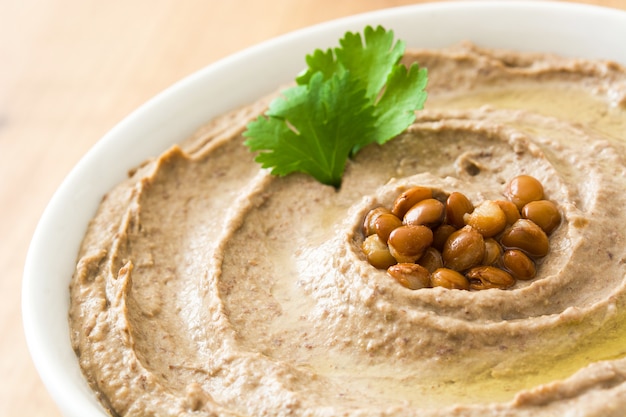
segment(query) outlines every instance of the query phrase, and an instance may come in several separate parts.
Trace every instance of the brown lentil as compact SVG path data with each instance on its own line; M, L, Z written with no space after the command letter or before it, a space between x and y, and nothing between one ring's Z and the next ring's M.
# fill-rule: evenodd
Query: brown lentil
M402 221L391 213L382 213L375 217L374 224L374 228L375 232L380 238L383 242L387 242L392 231L398 227L402 225Z
M374 234L367 237L363 242L362 249L369 263L373 266L380 269L386 269L393 264L397 263L396 259L392 256L388 247L376 234Z
M536 267L534 261L521 251L516 249L514 249L505 251L502 257L502 266L512 274L516 279L523 280L530 280L536 276Z
M363 227L365 236L368 236L376 233L375 227L374 225L376 220L379 215L386 213L391 213L391 211L384 207L376 207L368 212L365 218Z
M461 229L451 234L443 247L442 255L445 267L458 271L462 271L477 265L481 262L484 256L485 248L483 236L476 230L470 226L466 226Z
M548 253L549 247L549 241L545 232L531 220L525 219L521 219L516 222L504 232L500 240L501 244L508 249L520 249L531 256L538 257L543 257Z
M452 192L447 199L446 204L446 222L454 227L458 229L462 228L465 224L464 219L465 214L473 213L474 207L470 200L463 194L459 192Z
M431 286L438 286L454 289L479 290L491 288L510 288L518 280L527 280L536 277L536 260L549 252L549 235L561 222L560 212L554 203L544 199L542 185L533 177L521 175L510 181L505 190L506 200L485 200L476 208L464 194L457 192L446 194L441 191L419 186L408 188L394 201L392 211L385 207L376 207L366 214L363 225L364 238L362 249L369 263L378 269L386 269L389 275L406 288L419 289Z
M387 269L388 274L405 287L414 290L424 288L430 286L430 272L420 265L412 263L398 263L398 264L391 266Z
M403 219L403 223L407 225L425 225L431 227L440 224L443 219L445 211L444 204L438 200L433 198L429 198L421 201L416 204L407 211Z
M447 224L443 224L433 230L433 242L432 246L438 250L442 252L445 243L451 234L457 230L454 226Z
M414 262L421 257L424 252L432 243L433 236L432 232L428 227L420 225L415 226L409 225L403 225L392 231L389 237L388 244L389 250L392 256L399 262Z
M527 203L522 209L521 212L522 217L530 220L542 228L545 233L549 235L561 222L561 216L558 209L555 204L548 200L539 200Z
M485 237L492 237L503 231L506 226L506 216L505 214L498 204L491 200L486 200L477 207L476 207L474 211L465 215L465 223L470 226L471 226Z
M506 218L507 225L511 225L515 223L520 217L520 213L516 205L510 201L506 200L497 200L495 201L505 214Z
M503 250L500 244L493 238L489 238L484 241L485 246L485 250L483 258L481 262L482 265L494 265L501 260L500 259L503 254Z
M407 211L416 204L420 201L430 198L432 198L432 190L429 188L421 186L415 186L405 191L394 201L393 206L391 212L399 218L403 218Z
M535 178L529 175L521 175L512 179L507 186L504 193L507 198L516 205L518 209L520 209L529 202L543 199L543 193L544 193L542 184Z
M468 290L470 289L469 282L465 276L454 270L445 267L443 268L439 268L431 274L431 283L433 287L442 287L450 289L459 289Z
M418 260L417 263L427 269L431 273L435 270L439 268L443 267L443 261L441 253L436 249L431 245Z
M470 285L470 289L480 290L492 288L507 289L515 284L515 279L508 272L494 266L477 266L467 271L465 275L468 280Z

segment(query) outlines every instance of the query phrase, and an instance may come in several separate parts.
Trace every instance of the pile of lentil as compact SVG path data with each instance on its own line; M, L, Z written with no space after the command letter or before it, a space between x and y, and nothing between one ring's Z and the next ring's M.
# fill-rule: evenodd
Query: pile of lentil
M376 207L366 215L363 226L364 238L362 249L369 263L376 268L387 270L388 274L405 287L413 290L431 287L442 287L450 289L479 290L494 288L504 289L512 287L519 280L530 280L536 276L537 261L549 252L549 235L561 224L561 215L556 205L544 197L543 185L533 176L521 175L512 179L505 187L503 200L486 200L476 206L461 192L453 192L448 195L435 196L429 187L417 186L407 189L396 198L391 208Z

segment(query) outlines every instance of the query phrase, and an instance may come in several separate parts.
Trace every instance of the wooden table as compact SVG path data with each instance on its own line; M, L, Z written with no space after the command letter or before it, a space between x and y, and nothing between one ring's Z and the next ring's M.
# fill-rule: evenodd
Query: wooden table
M61 416L42 384L29 357L22 330L20 303L22 270L29 242L39 218L52 194L79 159L100 137L135 108L179 79L225 56L262 41L293 30L330 19L382 8L424 2L412 0L78 0L0 0L0 208L0 293L5 301L0 304L0 416ZM577 2L626 9L625 0L581 0Z

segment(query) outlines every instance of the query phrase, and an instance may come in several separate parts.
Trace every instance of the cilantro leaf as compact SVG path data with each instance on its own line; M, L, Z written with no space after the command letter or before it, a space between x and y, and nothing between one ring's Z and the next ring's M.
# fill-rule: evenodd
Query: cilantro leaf
M329 78L334 74L342 74L345 70L336 59L331 49L324 51L318 49L313 52L313 55L307 55L305 60L309 68L302 74L296 78L296 82L300 85L304 85L308 84L313 74L320 72L323 74L325 79Z
M247 134L255 138L247 141L250 150L268 150L259 154L256 159L265 168L272 168L272 173L281 176L296 171L304 172L316 178L322 183L339 187L346 160L352 148L356 145L364 146L373 140L375 118L373 110L364 94L364 90L356 88L354 80L346 72L342 75L337 74L325 81L321 72L313 74L308 86L297 86L285 90L282 97L272 102L265 116L260 116L249 124ZM337 138L349 138L352 140L337 140ZM312 119L310 115L316 115L316 119Z
M421 69L414 63L408 70L402 65L396 66L388 76L386 88L375 106L375 113L378 119L378 136L376 140L380 145L403 132L415 119L415 110L422 109L427 97L425 89L427 82L427 69Z
M325 52L318 49L311 55L307 55L306 60L308 67L307 71L295 80L300 84L307 84L314 72L321 71L328 79L332 74L348 71L367 89L367 97L373 101L385 84L390 68L397 64L404 52L405 48L404 42L400 41L393 45L394 37L392 31L386 31L380 25L376 30L368 26L364 29L365 46L359 33L347 32L340 41L341 48L329 49Z
M368 97L373 101L386 83L389 72L398 62L404 53L405 43L399 40L394 46L394 35L392 31L386 31L380 26L375 30L368 26L364 31L365 44L362 43L360 34L348 32L340 42L341 47L335 50L338 61L350 72L366 86Z
M274 100L265 114L250 122L244 135L248 138L245 143L251 150L259 152L255 160L276 175L282 176L294 172L302 172L312 176L321 182L339 188L347 159L363 147L372 143L382 144L404 131L415 119L415 111L422 108L426 97L427 72L414 64L408 69L400 61L405 49L403 41L394 42L393 32L379 26L375 29L369 26L364 29L364 42L360 34L347 32L340 41L340 47L323 51L318 49L306 57L308 69L296 78L297 85L284 91L282 96Z

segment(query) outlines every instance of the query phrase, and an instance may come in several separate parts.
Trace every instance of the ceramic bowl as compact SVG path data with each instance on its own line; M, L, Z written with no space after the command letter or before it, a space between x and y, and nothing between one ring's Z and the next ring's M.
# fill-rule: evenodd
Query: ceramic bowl
M78 249L88 224L104 194L124 178L128 170L185 138L210 119L235 107L251 102L291 80L304 66L304 55L316 49L334 46L346 30L361 31L365 25L381 25L394 31L397 37L406 41L408 47L444 47L468 39L481 46L531 51L552 52L568 56L611 59L626 65L626 13L615 10L567 3L502 1L464 2L434 3L387 9L335 20L297 31L257 45L213 64L175 84L136 110L104 136L82 159L60 186L47 207L35 231L25 264L23 284L23 321L28 344L35 365L44 383L63 414L68 417L108 416L82 376L76 356L70 345L68 320L69 294L68 286L74 269Z

